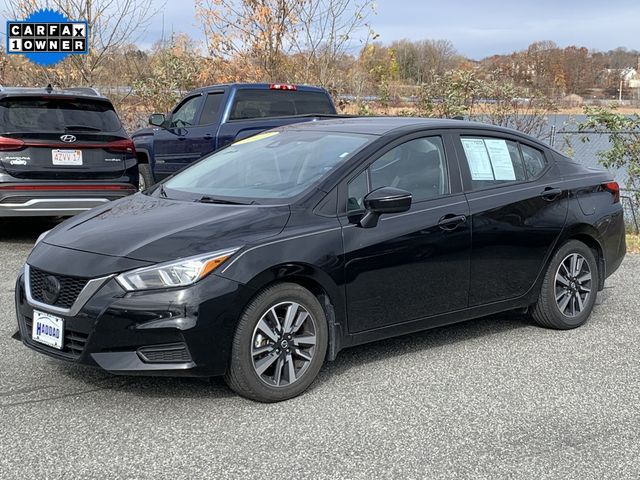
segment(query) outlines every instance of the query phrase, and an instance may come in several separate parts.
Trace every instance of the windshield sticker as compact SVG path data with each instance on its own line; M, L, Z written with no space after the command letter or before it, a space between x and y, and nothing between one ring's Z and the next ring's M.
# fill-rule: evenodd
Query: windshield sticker
M468 162L471 174L472 180L494 180L494 176L488 152L484 142L482 139L470 138L461 139Z
M240 145L250 143L268 138L272 137L279 134L280 133L276 131L274 132L267 132L255 135L245 139L237 141L232 145Z
M505 140L497 139L485 139L484 141L490 158L496 180L508 180L512 181L516 180L515 172L508 147Z

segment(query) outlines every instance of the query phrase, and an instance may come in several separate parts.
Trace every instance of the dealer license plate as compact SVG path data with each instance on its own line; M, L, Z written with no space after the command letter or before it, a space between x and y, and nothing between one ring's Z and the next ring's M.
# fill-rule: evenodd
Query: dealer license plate
M83 163L82 155L82 151L77 149L52 149L52 161L53 165L76 166L81 166Z
M41 311L34 310L33 313L32 340L58 349L62 349L64 344L64 319Z

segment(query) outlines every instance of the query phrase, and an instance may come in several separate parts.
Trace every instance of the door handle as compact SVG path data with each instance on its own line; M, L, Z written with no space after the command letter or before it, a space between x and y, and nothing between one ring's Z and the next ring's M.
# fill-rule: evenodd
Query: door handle
M438 223L440 228L446 231L451 231L456 229L460 225L466 222L467 219L465 215L447 214L440 219Z
M180 136L179 135L178 140L183 141L187 138L184 136Z
M563 190L558 188L548 187L547 187L541 192L541 196L544 200L549 201L553 201L557 199L563 192Z
M203 137L204 139L209 140L213 138L214 137L210 134L205 134Z

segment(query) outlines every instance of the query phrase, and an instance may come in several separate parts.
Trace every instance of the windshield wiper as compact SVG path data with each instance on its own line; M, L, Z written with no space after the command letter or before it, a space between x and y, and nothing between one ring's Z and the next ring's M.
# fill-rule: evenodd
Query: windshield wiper
M103 131L99 128L87 126L79 125L67 125L64 127L65 131L79 131L77 130L83 131L81 130L88 131L95 131L99 132Z
M196 202L205 203L219 204L238 205L246 205L255 204L255 201L249 202L234 201L206 196L204 196L196 200Z

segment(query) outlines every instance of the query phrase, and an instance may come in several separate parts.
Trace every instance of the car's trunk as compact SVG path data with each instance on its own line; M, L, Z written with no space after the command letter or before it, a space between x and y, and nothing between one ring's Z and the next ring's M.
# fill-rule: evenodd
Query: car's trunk
M125 160L133 155L133 146L122 130L112 106L107 102L79 99L65 99L42 97L7 98L0 103L0 113L2 117L2 130L0 138L0 165L11 175L17 178L39 180L95 180L120 178L126 169Z

